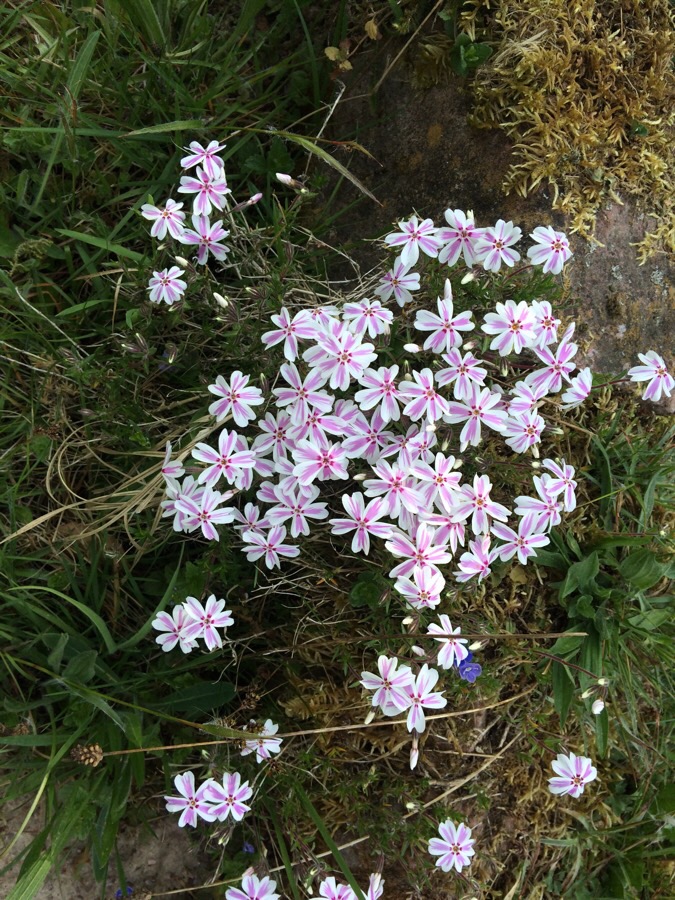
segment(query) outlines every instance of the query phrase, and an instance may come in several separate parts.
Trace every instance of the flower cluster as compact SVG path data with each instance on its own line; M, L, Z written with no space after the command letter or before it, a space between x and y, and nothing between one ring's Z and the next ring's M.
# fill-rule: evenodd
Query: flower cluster
M183 604L175 606L172 614L160 611L152 623L152 627L162 633L155 639L166 653L178 645L183 653L189 653L198 646L198 640L203 639L209 651L223 647L223 639L218 629L225 629L235 623L230 610L225 609L225 599L218 600L212 593L204 604L193 597L187 597Z
M161 207L150 203L141 205L141 215L152 223L151 236L161 241L169 236L179 243L196 249L198 265L206 265L210 256L222 262L230 251L230 247L222 242L231 234L223 225L222 217L211 223L212 214L243 209L259 201L263 195L257 193L247 201L229 209L227 201L232 192L227 183L222 159L218 154L227 146L212 139L205 148L195 140L191 142L180 162L184 171L195 169L194 174L181 176L178 193L193 195L191 219L192 228L185 227L186 214L183 210L184 203L168 198ZM159 271L154 271L148 285L150 300L155 303L163 302L170 306L181 298L188 285L182 278L186 271L174 265Z
M178 824L181 828L187 825L195 828L199 819L209 822L224 821L230 817L238 823L250 809L246 802L253 796L253 791L248 782L242 782L240 773L224 773L221 783L210 777L196 788L194 773L190 771L174 777L174 785L180 797L165 796L167 812L181 812Z

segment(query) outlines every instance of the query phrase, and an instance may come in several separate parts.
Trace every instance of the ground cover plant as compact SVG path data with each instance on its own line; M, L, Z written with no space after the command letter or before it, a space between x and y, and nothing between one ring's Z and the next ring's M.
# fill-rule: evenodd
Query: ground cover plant
M230 132L184 130L167 153L166 180L158 189L136 180L133 227L100 250L122 271L106 274L107 303L60 319L39 292L42 268L12 271L5 296L11 315L20 309L34 331L15 358L27 369L3 391L12 433L7 436L8 517L3 559L6 645L3 655L8 793L46 801L46 826L22 859L18 896L32 896L71 838L88 835L95 872L103 880L110 865L125 893L124 860L113 855L119 821L169 816L209 836L212 866L203 890L231 896L380 896L502 895L511 889L525 896L668 896L669 797L667 765L671 652L667 635L672 517L672 428L638 402L672 388L655 355L635 360L640 389L574 372L573 310L555 278L567 252L564 236L539 231L530 255L514 260L517 229L503 222L479 239L469 213L450 209L442 226L409 218L388 237L393 251L382 269L344 295L325 282L297 223L306 188L284 172L277 190L243 177L229 164ZM412 536L390 530L412 522L372 477L384 478L409 445L408 505L432 508L431 486L463 495L459 522L441 505L415 537L443 527L458 547L439 575L406 565ZM511 536L499 519L517 496L560 524L536 523ZM480 439L466 414L472 381L490 385ZM314 452L323 427L336 454L330 464L351 478L326 479ZM491 429L507 421L503 391L530 416L520 430ZM32 390L47 421L24 422L22 400ZM208 258L206 240L222 217L222 260ZM312 421L298 408L301 376L319 410ZM402 691L393 702L378 679L394 669ZM103 307L100 322L126 322L87 334L89 314ZM317 439L279 437L281 419ZM227 165L207 171L210 138ZM488 549L478 498L494 518ZM339 358L354 352L359 384ZM532 347L532 328L557 340ZM555 478L567 483L553 499L544 488ZM122 251L133 243L137 266Z

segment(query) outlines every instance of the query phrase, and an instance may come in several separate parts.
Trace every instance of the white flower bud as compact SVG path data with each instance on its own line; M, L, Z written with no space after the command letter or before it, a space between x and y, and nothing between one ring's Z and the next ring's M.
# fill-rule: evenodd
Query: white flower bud
M476 342L474 341L468 341L464 343L463 342L461 350L462 349L468 351L473 350L476 346Z
M597 679L597 684L602 687L608 686L609 682L607 678L602 677Z
M411 652L417 656L419 657L423 657L427 654L426 653L424 649L414 644L411 648Z
M174 256L175 261L179 266L184 267L184 268L189 266L189 261L184 258L180 256L176 256L175 258Z
M594 692L594 689L589 689L587 690L586 690L582 693L581 698L582 700L586 699L591 696Z
M460 469L463 464L463 459L461 458L457 458L454 463L452 468L455 469Z
M539 469L541 467L541 463L540 462L536 460L532 460L530 464L531 464L531 467L535 469Z
M359 473L355 475L354 475L352 479L353 480L359 482L364 481L366 478L368 476L364 473Z
M368 713L364 721L364 724L368 725L372 722L375 717L376 712L375 708L372 708Z
M605 707L605 702L601 699L596 699L592 705L591 710L594 715L599 715L603 711Z
M409 343L404 345L403 349L410 353L417 353L421 351L420 346L414 343Z
M229 305L229 301L225 297L218 293L214 291L213 296L217 303L221 308L226 309Z
M283 173L275 173L275 176L278 181L285 185L290 186L294 179L290 175Z
M469 645L469 650L473 652L482 649L483 645L483 641L476 641Z
M414 770L417 765L419 757L419 749L417 745L413 745L410 752L410 769Z
M430 423L425 426L425 431L428 432L434 432L438 429L435 423Z
M402 621L403 625L407 626L411 624L415 621L414 617L410 616L406 616Z
M467 284L476 279L476 275L472 272L467 272L462 278L460 282L463 285Z

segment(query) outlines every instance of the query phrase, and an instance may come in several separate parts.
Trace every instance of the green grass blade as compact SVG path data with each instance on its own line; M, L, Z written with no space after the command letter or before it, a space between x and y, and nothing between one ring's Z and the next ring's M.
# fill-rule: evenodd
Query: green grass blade
M107 240L79 232L71 231L67 229L55 229L56 233L60 234L104 250L135 262L142 262L146 257L143 255L115 243L111 243Z

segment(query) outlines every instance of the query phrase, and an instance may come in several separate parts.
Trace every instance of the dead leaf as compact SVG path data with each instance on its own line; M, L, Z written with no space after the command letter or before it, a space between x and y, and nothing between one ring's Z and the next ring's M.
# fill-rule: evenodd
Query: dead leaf
M365 31L367 36L372 40L379 40L381 37L381 33L380 33L375 19L370 19L365 25Z
M325 48L324 52L328 59L332 61L337 61L343 59L343 52L339 48L330 46Z

